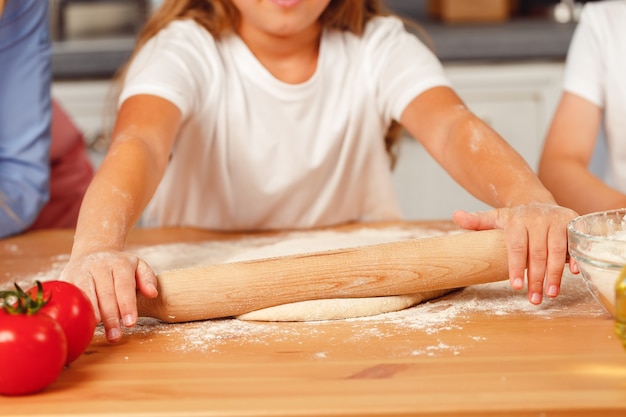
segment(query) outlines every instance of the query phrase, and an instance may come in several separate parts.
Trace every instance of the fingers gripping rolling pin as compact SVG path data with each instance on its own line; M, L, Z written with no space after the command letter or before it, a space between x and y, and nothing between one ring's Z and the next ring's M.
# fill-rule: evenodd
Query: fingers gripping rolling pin
M138 307L140 316L156 318L166 322L183 322L233 316L268 307L295 302L317 299L389 296L460 287L508 279L507 254L503 230L489 230L379 244L360 247L265 259L165 271L158 275L159 297L150 299L138 295Z

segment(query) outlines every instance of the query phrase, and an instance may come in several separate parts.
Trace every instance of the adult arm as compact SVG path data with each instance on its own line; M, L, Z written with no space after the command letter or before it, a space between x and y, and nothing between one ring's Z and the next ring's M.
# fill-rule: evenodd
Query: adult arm
M488 212L480 213L456 212L453 219L463 227L470 229L500 228L505 230L509 257L509 273L512 286L517 289L523 288L526 268L528 272L528 296L531 303L538 304L542 301L544 289L549 297L558 296L567 250L566 224L577 215L574 211L557 206L550 192L541 183L530 167L517 152L492 129L469 110L455 93L449 87L435 87L417 96L407 107L401 116L401 123L426 149L441 166L460 184L472 194L496 209Z

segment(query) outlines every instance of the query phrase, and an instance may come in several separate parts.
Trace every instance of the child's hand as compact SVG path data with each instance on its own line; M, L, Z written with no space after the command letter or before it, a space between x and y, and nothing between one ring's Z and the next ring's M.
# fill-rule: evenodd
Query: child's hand
M154 272L144 261L133 255L121 252L109 251L101 251L73 257L65 268L61 275L61 279L75 284L86 293L93 305L97 321L102 321L104 325L107 339L111 342L118 342L122 337L120 319L126 327L131 327L137 323L136 288L146 297L153 298L158 295L156 287L157 281Z
M505 230L508 253L509 277L513 289L522 289L524 285L524 273L527 268L528 290L528 297L531 303L538 304L542 303L544 288L547 296L553 298L559 294L562 275L567 256L567 223L578 215L572 210L551 204L532 203L508 208L501 208L486 212L472 213L458 211L453 214L453 218L456 224L465 229L480 230L499 228ZM570 268L573 272L577 272L575 268Z

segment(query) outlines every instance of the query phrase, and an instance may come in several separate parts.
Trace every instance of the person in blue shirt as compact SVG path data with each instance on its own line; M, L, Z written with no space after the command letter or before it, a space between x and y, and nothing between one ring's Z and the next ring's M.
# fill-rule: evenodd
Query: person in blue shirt
M16 234L25 230L34 222L49 198L49 164L51 113L51 47L48 24L48 0L0 0L0 238Z

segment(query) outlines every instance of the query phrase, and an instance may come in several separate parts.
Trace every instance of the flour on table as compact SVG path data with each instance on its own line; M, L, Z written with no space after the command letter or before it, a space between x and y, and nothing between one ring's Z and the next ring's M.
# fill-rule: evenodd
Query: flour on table
M129 248L128 251L133 253L145 260L157 274L163 271L182 268L205 266L221 263L236 262L257 259L354 247L427 237L439 236L448 233L460 233L460 231L444 232L435 229L390 227L381 229L361 229L346 232L332 231L297 231L269 237L250 237L234 240L217 240L189 243L178 243Z
M445 336L450 332L464 331L465 322L479 314L496 318L528 316L536 320L550 320L565 317L607 317L607 311L593 299L582 276L564 272L561 294L555 299L545 298L541 305L535 306L528 301L526 291L513 291L507 281L503 281L470 286L451 293L434 302L425 302L403 310L365 317L346 319L342 324L347 345L356 346L367 344L370 339L384 339L402 334L422 333L435 340L430 344L416 346L410 343L394 353L397 357L416 356L436 356L444 354L460 355L465 346L448 343ZM244 321L231 318L172 324L164 323L152 318L141 318L138 326L123 330L127 336L142 336L138 343L145 343L149 350L153 337L172 341L168 344L159 348L169 351L186 353L197 352L219 354L227 354L235 343L253 350L265 346L274 346L278 343L298 340L303 336L309 337L319 335L323 341L327 326L331 325L333 321L313 321L294 323L279 323ZM476 344L489 343L488 337L475 328L474 332L467 332L467 339ZM332 358L332 354L324 350L316 353L314 359ZM104 330L100 325L96 331L96 336L104 339ZM323 345L321 349L331 349Z
M470 286L451 293L433 302L424 302L402 310L371 316L347 319L341 324L351 331L345 334L355 346L365 344L372 338L386 338L395 333L418 332L433 336L436 340L432 346L411 346L397 355L432 356L447 352L459 354L463 348L439 340L440 335L461 330L468 319L479 313L489 317L528 316L540 320L549 320L562 317L607 317L607 311L593 298L582 275L573 275L566 271L563 278L560 296L554 299L545 298L541 305L535 306L528 301L526 291L513 291L507 281ZM136 341L149 349L152 337L166 336L172 342L163 347L166 351L179 352L226 353L222 346L230 346L234 343L250 346L274 345L277 341L298 339L299 335L323 335L325 327L333 322L317 321L294 323L268 323L236 320L232 318L173 324L167 324L151 318L141 318L138 326L123 329L126 336L142 336ZM128 248L148 262L156 272L184 267L204 266L222 262L242 260L245 253L259 255L264 246L285 246L281 242L288 238L296 240L306 237L309 233L297 233L268 238L256 237L233 241L212 241L168 244ZM366 243L374 243L373 238L395 240L433 236L443 233L437 230L391 228L378 230L363 230L358 232ZM45 281L57 279L69 258L68 253L51 257L51 265L48 270L29 275L11 277L11 283L3 284L0 289L9 289L15 281L25 289L36 280ZM468 339L476 343L486 343L485 335L478 333L467 333ZM101 325L96 329L96 337L104 339L104 331ZM317 353L315 359L323 359L329 356L325 350ZM338 233L318 232L329 240Z

